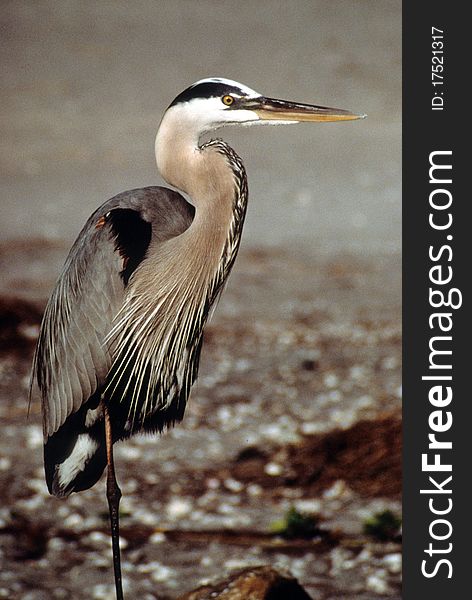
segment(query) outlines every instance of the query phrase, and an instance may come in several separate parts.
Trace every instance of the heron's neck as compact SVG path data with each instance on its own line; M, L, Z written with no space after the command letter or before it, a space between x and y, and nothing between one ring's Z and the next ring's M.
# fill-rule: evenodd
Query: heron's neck
M221 148L211 144L200 146L198 137L193 131L192 124L178 121L172 114L166 113L157 134L155 147L157 166L164 179L171 185L188 195L196 210L194 221L187 234L198 237L200 242L204 243L208 252L220 254L227 240L233 219L233 211L235 196L237 192L234 173L225 155L221 152Z

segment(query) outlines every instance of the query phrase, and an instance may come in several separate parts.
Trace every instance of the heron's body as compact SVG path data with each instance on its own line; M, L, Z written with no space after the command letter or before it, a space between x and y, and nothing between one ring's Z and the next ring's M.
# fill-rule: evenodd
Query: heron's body
M54 324L55 339L47 339L43 330L40 337L35 368L40 385L49 389L43 408L46 437L45 454L46 477L49 491L59 496L91 487L101 475L106 464L105 437L100 399L107 401L113 423L113 440L126 438L138 431L161 431L166 425L182 419L190 389L197 375L204 323L236 258L247 204L247 187L244 167L235 153L222 141L212 141L201 148L200 152L213 154L211 161L228 173L221 184L212 189L197 210L175 191L161 187L151 187L122 193L105 203L90 217L75 244L46 310L45 319ZM143 280L154 284L151 292L140 284ZM169 276L175 272L180 274L176 281ZM68 377L62 376L65 364ZM220 217L214 221L215 210Z
M45 450L46 479L50 492L60 496L91 487L100 476L106 464L106 458L103 419L100 402L114 358L111 344L104 342L112 329L114 317L123 307L127 292L132 288L133 274L143 262L151 244L162 244L187 230L193 220L194 210L178 193L164 188L153 187L121 193L103 204L89 219L71 250L62 274L48 304L44 317L52 326L52 332L42 329L36 356L35 369L39 384L49 392L43 403L44 427L46 439ZM127 426L131 405L130 397L126 396L109 405L115 415L114 439L130 436L131 430ZM174 404L167 412L169 417L172 409L177 419L177 408ZM153 426L157 429L163 426L161 422Z
M164 114L155 142L157 165L164 179L184 194L162 187L149 187L119 194L101 206L89 219L70 252L63 271L46 308L35 356L33 374L41 393L45 444L45 470L49 491L60 497L92 487L108 464L108 492L112 531L117 597L122 598L118 537L118 504L120 495L114 474L112 444L139 431L158 431L182 418L190 390L197 376L204 325L233 265L239 247L247 202L247 184L244 166L235 152L221 139L200 144L201 134L226 125L277 123L356 119L360 116L346 111L269 99L238 83L215 78L199 81L177 97Z

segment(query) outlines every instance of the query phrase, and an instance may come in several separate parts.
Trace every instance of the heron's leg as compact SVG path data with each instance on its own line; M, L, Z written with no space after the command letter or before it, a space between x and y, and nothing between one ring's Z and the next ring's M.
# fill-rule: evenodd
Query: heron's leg
M119 504L122 494L117 482L114 468L113 451L113 443L110 417L107 406L104 404L105 437L106 439L107 465L107 496L109 508L112 540L113 560L116 594L117 600L123 600L123 596L120 553L119 540Z

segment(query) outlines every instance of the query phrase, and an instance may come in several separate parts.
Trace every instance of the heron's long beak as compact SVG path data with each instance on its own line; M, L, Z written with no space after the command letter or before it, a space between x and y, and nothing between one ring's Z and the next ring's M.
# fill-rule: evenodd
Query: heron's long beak
M358 114L346 110L321 106L299 103L263 97L255 99L251 99L251 106L247 106L258 115L260 119L265 120L280 121L303 122L307 121L320 122L345 121L361 119L365 118L366 114Z

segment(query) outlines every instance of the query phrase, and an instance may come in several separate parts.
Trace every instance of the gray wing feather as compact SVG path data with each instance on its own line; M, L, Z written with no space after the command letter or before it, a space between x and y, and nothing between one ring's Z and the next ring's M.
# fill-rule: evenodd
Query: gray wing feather
M101 221L115 209L122 208L137 211L142 219L152 225L152 238L159 242L182 233L190 224L193 218L194 210L179 194L165 188L150 187L119 194L100 207L89 219L73 245L58 281L46 307L33 363L32 387L37 384L41 393L44 437L51 436L63 425L69 415L77 411L104 384L113 359L109 348L104 342L112 326L113 320L122 305L126 292L122 275L123 259L117 246L117 239L110 224Z
M41 391L42 401L44 434L49 437L63 424L68 416L77 410L103 383L111 363L110 354L103 341L110 328L114 316L121 305L124 295L124 286L120 279L121 257L115 252L113 238L108 226L97 228L97 218L88 222L71 250L63 271L46 308L35 358L34 370Z

